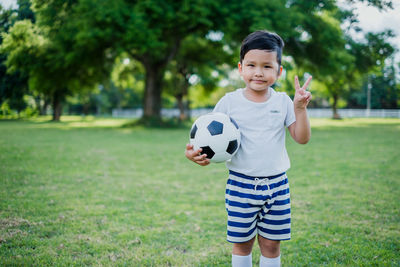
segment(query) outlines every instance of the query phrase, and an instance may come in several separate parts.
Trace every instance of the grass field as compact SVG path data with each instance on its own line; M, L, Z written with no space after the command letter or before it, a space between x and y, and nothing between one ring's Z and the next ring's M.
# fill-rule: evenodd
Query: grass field
M41 119L26 121L0 121L0 266L83 266L230 266L231 246L226 240L226 214L224 204L224 195L227 172L223 164L215 164L205 167L196 166L184 158L184 148L188 138L189 128L167 129L121 128L125 120L66 117L62 123L51 123ZM339 121L315 118L312 123L312 140L306 146L298 145L288 138L287 145L293 167L288 171L292 200L292 240L282 243L282 266L400 266L400 119L350 119ZM258 266L259 252L258 248L253 251L253 263Z

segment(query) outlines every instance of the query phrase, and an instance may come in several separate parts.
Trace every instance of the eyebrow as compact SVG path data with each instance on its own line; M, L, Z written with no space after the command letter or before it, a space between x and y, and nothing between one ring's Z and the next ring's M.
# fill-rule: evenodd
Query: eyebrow
M267 61L265 62L261 62L261 64L264 64L269 65L273 63L272 61ZM257 62L253 61L243 60L247 63L255 63Z

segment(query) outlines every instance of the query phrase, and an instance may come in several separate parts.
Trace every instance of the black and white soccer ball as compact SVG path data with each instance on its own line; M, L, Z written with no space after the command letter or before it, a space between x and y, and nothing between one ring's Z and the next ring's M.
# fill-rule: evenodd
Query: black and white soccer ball
M194 145L193 149L196 150L202 147L202 154L207 154L207 158L212 162L223 162L231 159L238 150L240 145L240 133L239 128L235 121L225 114L224 113L214 112L199 117L193 124L190 133L190 144Z

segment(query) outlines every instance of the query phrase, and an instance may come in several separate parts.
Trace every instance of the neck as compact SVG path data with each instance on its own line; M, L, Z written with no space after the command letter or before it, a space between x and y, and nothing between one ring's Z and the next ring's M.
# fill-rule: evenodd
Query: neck
M260 102L265 102L270 98L271 92L270 88L264 90L258 91L253 90L248 88L245 88L244 92L244 96L249 100L255 102L262 103Z

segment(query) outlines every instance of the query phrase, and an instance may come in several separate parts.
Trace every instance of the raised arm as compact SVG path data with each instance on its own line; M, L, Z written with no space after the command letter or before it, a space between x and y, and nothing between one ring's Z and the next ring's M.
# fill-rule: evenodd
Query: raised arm
M307 106L310 101L312 97L311 93L306 89L311 81L312 77L310 76L302 87L301 87L299 83L298 76L295 76L295 96L293 101L294 103L294 109L296 121L288 127L290 133L292 137L297 143L302 144L306 144L310 140L311 134L311 130L309 121L307 113Z

